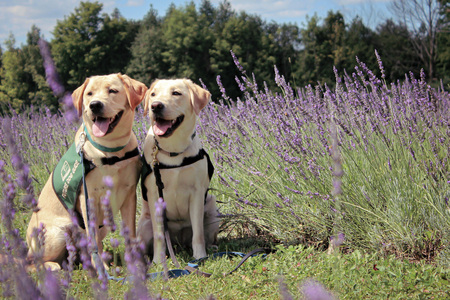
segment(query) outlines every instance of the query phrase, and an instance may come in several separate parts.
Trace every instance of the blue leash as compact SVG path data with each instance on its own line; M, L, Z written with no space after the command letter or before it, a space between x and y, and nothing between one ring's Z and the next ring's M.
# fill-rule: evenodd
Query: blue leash
M233 257L239 256L243 258L241 260L238 264L232 271L223 274L224 276L229 275L236 271L248 258L258 255L263 252L262 258L264 259L267 254L274 252L274 250L269 248L258 248L246 254L239 252L220 252L198 259L190 261L184 269L172 269L167 272L167 278L176 278L194 273L206 277L210 277L212 274L200 271L199 269L199 265L208 259L216 259L224 256ZM82 132L80 136L80 141L76 149L77 153L79 154L83 172L82 181L85 196L87 220L87 230L90 231L89 224L89 213L88 192L85 179L84 158L82 149L84 145L86 137L86 133ZM94 238L95 246L92 255L96 265L98 274L102 274L108 280L112 280L124 283L129 281L132 277L117 278L117 277L110 275L104 267L102 261L99 256L96 242ZM153 281L159 278L163 278L165 271L157 272L147 274L147 278ZM95 232L90 232L90 236L95 237ZM174 255L173 256L174 262L178 263Z
M177 278L183 276L189 275L194 273L206 277L210 277L212 274L200 271L199 267L205 260L210 259L214 259L226 256L229 257L242 257L241 261L238 264L232 271L222 274L225 276L229 275L236 271L248 258L253 257L260 254L262 259L264 259L270 253L274 252L274 250L269 248L258 248L246 254L241 252L220 252L198 259L190 261L187 266L183 269L172 269L167 272L167 278ZM153 281L164 277L164 271L159 272L147 273L147 278ZM111 279L125 283L133 279L133 277L115 278L110 276L109 280Z

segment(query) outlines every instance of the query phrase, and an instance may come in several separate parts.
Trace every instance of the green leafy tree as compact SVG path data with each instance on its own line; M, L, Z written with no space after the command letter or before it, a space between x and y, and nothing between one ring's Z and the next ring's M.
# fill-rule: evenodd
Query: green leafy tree
M169 67L163 60L162 53L166 47L162 32L162 20L158 16L157 12L152 6L150 10L144 18L142 22L136 37L131 47L131 58L126 70L128 74L136 79L148 84L156 78L165 76Z
M343 15L339 12L334 13L330 11L321 26L319 23L319 19L316 15L309 19L306 29L301 30L301 34L303 49L300 53L299 66L297 72L297 76L303 84L314 84L318 82L333 84L334 80L333 65L339 70L343 69L346 56L345 33L345 23Z
M295 66L298 62L298 54L301 46L300 31L297 25L293 24L284 24L280 25L276 23L271 23L266 26L267 35L273 43L273 52L276 59L276 65L280 73L284 75L289 81L292 80L295 82L296 78L292 77Z
M25 61L22 49L15 48L15 37L11 34L9 38L5 43L7 47L6 51L2 55L2 67L0 75L1 80L0 91L0 104L4 112L7 111L9 107L17 111L22 107L27 97L28 89L26 77L26 73L24 69Z
M381 57L386 73L386 80L393 81L405 79L405 74L410 71L418 75L420 71L420 60L417 55L411 44L411 36L407 28L404 24L397 24L392 19L388 19L377 27L374 44Z
M135 32L139 24L132 25L115 10L111 16L105 14L101 14L102 4L95 2L80 2L80 6L75 9L75 12L71 14L63 20L58 22L53 32L54 38L51 43L54 59L61 77L69 89L73 90L89 76L124 71L130 57L129 48L135 36Z
M167 76L185 77L190 78L196 81L202 78L208 78L211 74L210 57L209 50L212 46L214 40L212 31L206 15L198 13L193 1L184 7L178 8L173 6L168 12L163 23L163 38L166 46L162 54L163 61L168 67Z
M30 32L27 35L27 44L22 48L24 57L24 66L25 78L28 88L28 95L24 103L27 107L32 105L33 107L38 108L44 106L55 112L58 110L59 106L58 99L53 94L46 80L45 70L43 64L43 59L40 53L38 42L42 37L40 33L40 29L34 25L33 25Z
M346 56L344 64L344 68L348 71L353 70L357 63L356 61L356 57L367 65L367 67L375 72L379 71L377 63L375 54L375 50L381 52L377 49L375 49L376 33L364 24L361 18L357 17L354 18L346 31L345 44L346 52Z
M11 108L17 111L28 110L32 107L36 109L45 106L49 108L54 112L58 109L58 101L53 95L45 79L45 72L43 66L43 62L37 42L41 38L40 29L33 25L30 32L27 35L27 43L21 48L15 48L14 43L14 38L12 35L7 43L7 50L2 56L2 66L0 69L0 101L3 113L6 113Z
M274 71L274 66L281 64L283 67L283 71L287 71L286 65L291 53L292 47L284 47L286 42L286 38L289 37L287 27L280 27L273 24L268 25L258 16L241 12L238 14L228 14L222 25L216 27L221 30L215 34L216 39L211 50L212 64L212 69L215 74L227 75L220 77L229 97L236 98L240 93L239 89L235 81L236 75L239 79L242 75L236 67L233 58L230 54L230 50L234 53L239 63L246 72L246 76L251 78L255 75L256 83L261 86L264 82L273 83Z

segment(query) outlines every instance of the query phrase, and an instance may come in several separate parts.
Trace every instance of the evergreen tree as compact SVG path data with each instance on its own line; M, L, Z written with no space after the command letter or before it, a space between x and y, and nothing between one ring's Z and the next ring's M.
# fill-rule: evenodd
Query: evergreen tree
M163 38L166 46L162 54L163 62L168 66L167 75L175 77L185 77L197 81L201 78L204 79L211 76L210 55L209 50L213 43L213 33L209 25L207 16L196 11L195 3L191 3L181 8L172 7L163 22Z
M131 58L126 70L128 74L134 78L143 82L149 85L153 80L159 77L165 77L167 74L168 66L163 62L162 53L166 47L162 32L162 20L158 16L157 12L152 6L150 10L144 18L142 22L135 40L133 41L130 52L131 52Z

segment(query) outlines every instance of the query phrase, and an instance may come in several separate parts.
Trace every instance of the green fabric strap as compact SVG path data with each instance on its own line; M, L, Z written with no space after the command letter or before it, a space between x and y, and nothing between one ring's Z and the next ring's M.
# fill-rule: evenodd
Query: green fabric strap
M88 139L93 146L99 150L106 152L116 152L121 150L124 149L126 145L118 147L112 148L101 145L95 142L91 137L89 133L86 128L85 126L84 129L84 130Z

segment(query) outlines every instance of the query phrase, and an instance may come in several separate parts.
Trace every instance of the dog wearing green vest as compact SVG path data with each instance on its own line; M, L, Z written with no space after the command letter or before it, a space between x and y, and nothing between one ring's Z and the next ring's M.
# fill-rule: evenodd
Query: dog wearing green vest
M187 79L175 79L173 80L157 80L153 82L146 94L144 101L144 113L150 115L151 126L146 137L143 148L143 166L141 180L143 199L142 213L138 222L137 231L138 237L145 242L148 252L153 254L153 262L160 262L165 252L164 243L157 242L158 228L156 206L163 198L165 205L165 218L166 240L192 248L193 256L199 258L206 256L206 248L213 245L216 240L219 227L219 220L215 197L208 193L209 185L213 171L213 167L209 157L203 149L200 139L195 132L199 112L209 103L211 96L209 92ZM171 238L167 240L167 232Z
M88 77L83 84L73 92L72 97L74 105L82 118L83 123L75 135L74 143L58 164L43 188L38 201L38 208L32 215L27 232L27 243L29 247L29 257L39 252L43 259L45 267L52 270L59 270L67 254L65 234L75 219L82 229L87 228L88 221L85 190L94 205L88 209L95 212L97 234L95 234L99 255L102 251L102 241L109 229L103 225L104 214L100 204L108 188L102 179L107 176L112 179L110 202L114 216L120 211L123 222L128 227L131 236L135 238L136 200L136 188L141 167L137 139L132 130L136 108L143 99L147 88L144 84L125 75L116 74ZM44 236L43 243L36 238L35 230L43 227ZM83 175L85 179L85 185L81 184Z

